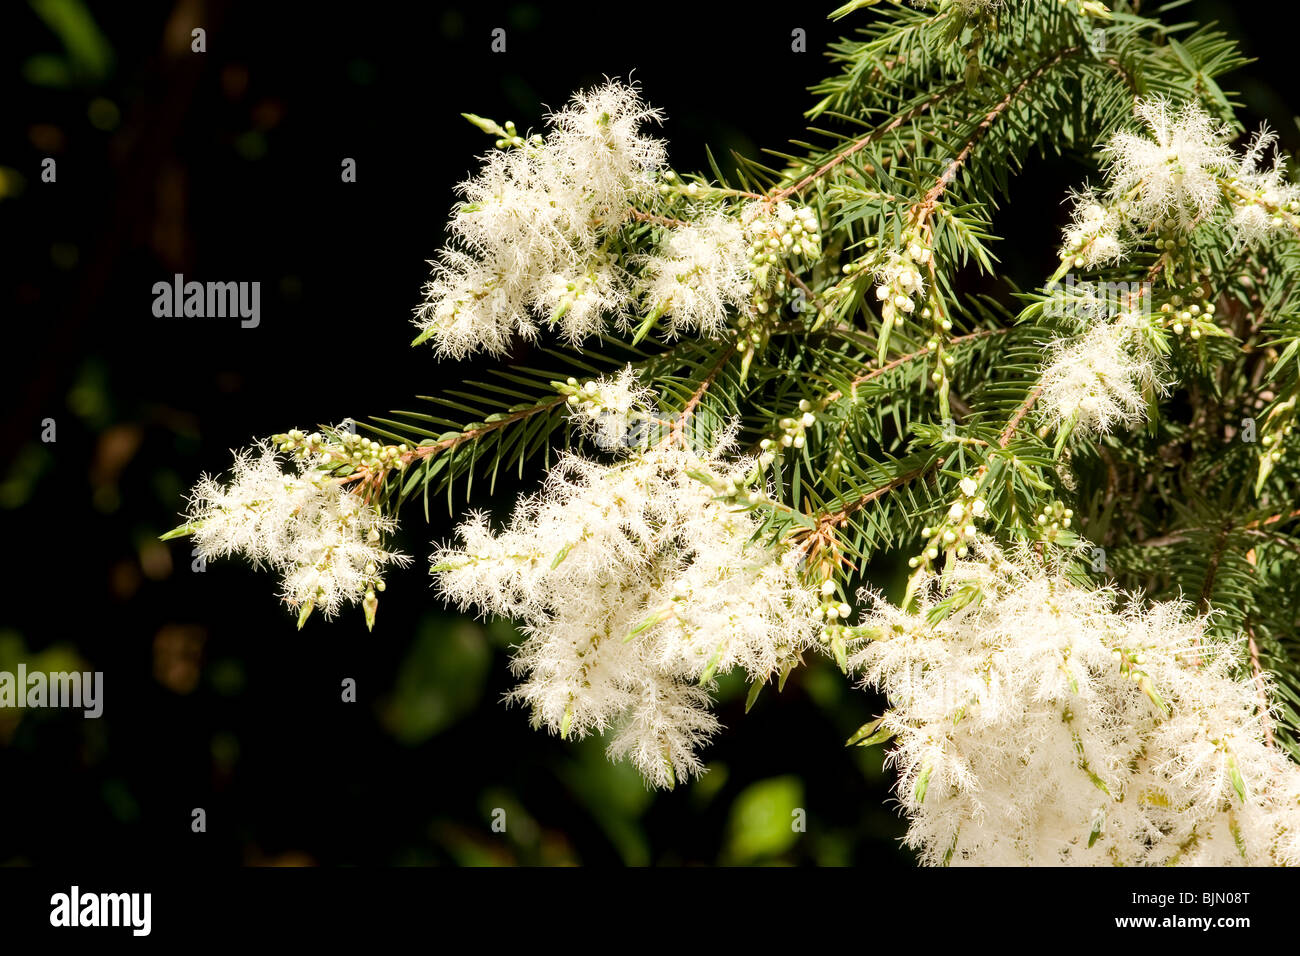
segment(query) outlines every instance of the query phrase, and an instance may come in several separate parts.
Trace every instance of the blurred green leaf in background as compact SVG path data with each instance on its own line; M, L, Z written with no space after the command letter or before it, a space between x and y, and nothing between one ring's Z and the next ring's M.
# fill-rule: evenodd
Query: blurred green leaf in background
M60 53L43 52L31 55L22 65L23 77L32 85L57 88L94 85L102 82L111 74L114 60L112 47L97 25L86 4L78 0L29 0L30 8L58 40L62 48Z
M739 794L732 805L723 862L739 864L771 862L796 844L800 836L799 817L805 813L803 784L797 776L787 775L759 781L750 785Z
M485 629L477 622L431 613L424 617L397 676L393 691L383 706L382 721L395 738L407 746L415 746L431 738L476 707L483 692L492 656Z

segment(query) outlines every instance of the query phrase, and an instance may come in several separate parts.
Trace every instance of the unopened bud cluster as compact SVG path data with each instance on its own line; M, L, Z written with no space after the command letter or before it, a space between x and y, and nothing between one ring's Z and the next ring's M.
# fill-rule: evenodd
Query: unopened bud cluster
M821 234L816 212L808 206L796 207L781 201L771 212L761 203L755 203L747 213L746 237L749 242L749 263L756 290L764 290L784 282L784 267L788 261L800 257L812 263L821 257ZM756 297L755 308L761 313L767 311L768 305Z
M404 469L409 460L410 448L404 443L395 445L382 443L350 432L340 432L335 440L318 432L307 434L296 428L287 432L272 436L271 440L280 451L293 454L297 458L333 469L341 464L350 465L354 469L375 472L393 468Z
M503 135L494 140L497 149L516 148L530 144L534 146L541 146L545 140L541 134L535 134L527 138L519 135L515 123L508 120L503 125L502 129Z
M922 534L927 543L921 554L909 558L908 564L911 569L928 569L942 552L952 551L959 559L967 556L970 541L976 537L978 530L974 522L987 516L987 505L983 497L978 497L979 483L974 477L964 476L959 483L961 494L957 500L951 503L942 521L935 525L923 527Z
M1260 462L1256 486L1257 494L1277 463L1281 462L1284 456L1286 439L1292 435L1296 416L1297 395L1293 395L1275 404L1265 419L1260 440L1261 447Z
M1036 514L1034 520L1034 525L1041 538L1051 544L1066 544L1066 534L1072 525L1074 514L1073 510L1067 507L1060 500L1054 500L1041 508Z
M761 201L755 201L741 213L745 228L748 306L738 311L735 323L737 331L736 344L747 370L755 354L766 346L773 324L780 320L782 307L804 293L802 289L793 288L788 276L804 270L821 258L821 229L816 212L810 207L781 202L772 207Z
M851 606L839 598L838 588L833 580L827 578L820 586L821 603L813 610L814 616L823 624L819 637L821 643L831 645L836 658L843 663L844 657L841 638L852 612Z
M1185 334L1193 341L1198 340L1204 335L1220 335L1223 331L1212 321L1216 308L1213 302L1188 301L1182 294L1175 294L1167 301L1161 305L1160 309L1170 330L1176 335L1181 336ZM1188 297L1195 299L1204 299L1206 294L1202 286L1197 285L1188 290Z
M931 251L918 241L908 243L903 252L894 252L876 274L877 284L875 295L881 306L882 316L891 319L898 313L911 314L916 309L918 298L925 299L925 282L922 270L927 267L931 259Z
M799 416L782 418L778 423L779 431L775 436L764 438L760 443L759 464L764 467L771 465L784 450L789 448L800 449L805 447L807 439L807 430L815 425L816 417L812 410L812 403L804 398L798 405Z

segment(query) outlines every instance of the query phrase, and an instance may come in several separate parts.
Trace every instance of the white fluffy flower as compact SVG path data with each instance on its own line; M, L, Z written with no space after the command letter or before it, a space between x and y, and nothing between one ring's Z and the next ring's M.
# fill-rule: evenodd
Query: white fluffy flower
M696 222L678 226L667 235L656 254L647 259L644 266L646 287L645 298L650 307L667 318L670 336L690 331L714 336L726 328L729 309L745 309L751 289L749 246L741 223L719 211Z
M1214 211L1221 199L1220 177L1231 174L1238 164L1227 142L1231 132L1191 102L1177 109L1165 99L1157 97L1137 102L1134 113L1147 126L1147 136L1125 132L1115 135L1103 150L1109 162L1111 200L1127 203L1130 217L1147 229L1158 229L1171 219L1184 231Z
M1228 224L1240 245L1255 243L1300 210L1300 188L1289 180L1282 158L1274 152L1271 162L1265 158L1275 145L1276 136L1266 128L1259 132L1238 156L1228 143L1232 132L1192 102L1177 108L1159 96L1137 102L1134 113L1147 129L1147 134L1119 133L1102 149L1108 166L1108 190L1103 194L1090 189L1075 194L1072 220L1065 230L1061 258L1084 268L1122 261L1135 237L1176 228L1187 231L1220 209L1226 195L1230 212Z
M500 354L515 336L535 337L538 318L552 322L566 339L576 342L596 331L607 314L618 317L627 304L627 275L600 251L604 238L627 220L633 201L647 193L666 157L663 142L640 132L645 123L660 119L658 113L643 104L636 90L614 82L576 96L568 106L550 117L553 129L544 139L489 153L479 174L460 186L465 200L457 206L450 225L455 240L441 252L415 320L424 338L431 338L439 354L460 357L479 349Z
M198 553L206 559L240 554L257 566L266 564L283 575L282 597L293 608L308 604L330 617L345 603L357 603L380 581L381 571L390 564L403 565L410 559L382 547L382 535L395 529L395 521L361 500L332 477L315 469L310 462L297 461L287 472L280 457L268 443L237 453L229 483L205 475L191 493L186 518Z
M1062 258L1072 258L1078 268L1091 268L1104 264L1117 263L1123 259L1126 249L1122 234L1123 222L1116 209L1105 205L1105 199L1090 189L1071 195L1074 202L1071 224L1064 229Z
M587 208L598 217L621 219L626 216L628 200L651 188L650 173L662 169L666 160L666 148L663 140L644 135L643 126L662 120L660 111L646 106L635 89L615 81L577 95L565 108L549 117L554 130L547 138L547 147L565 167L565 183L574 185L582 194Z
M625 445L637 421L647 421L652 393L650 389L640 384L634 369L629 364L615 376L607 376L592 380L577 386L567 399L572 411L572 418L580 433L590 438L601 448L610 449Z
M620 270L606 262L589 269L584 273L574 275L556 274L543 281L537 303L549 317L549 325L559 324L570 341L576 341L599 332L607 316L618 312L626 301L625 279Z
M906 842L920 850L923 862L995 865L1300 864L1300 768L1267 744L1254 681L1234 675L1240 647L1214 637L1184 605L1121 603L1113 590L1082 588L1027 548L1006 554L983 542L973 554L922 590L916 613L906 613L880 600L863 625L873 635L850 660L868 684L886 692L890 704L882 725L896 735L890 759L899 769L898 795L910 823ZM937 605L946 599L953 609L944 616Z
M1040 414L1054 430L1066 427L1091 435L1107 434L1118 426L1131 427L1145 420L1149 395L1164 390L1159 360L1141 341L1132 324L1121 317L1117 321L1095 325L1078 338L1061 340L1053 344L1050 360L1041 374Z
M520 502L507 528L493 533L484 516L475 516L458 529L459 545L438 550L433 559L439 591L453 603L519 619L526 633L512 667L523 679L511 697L529 706L535 724L569 737L615 729L610 756L630 758L653 786L670 786L702 771L696 750L717 725L708 708L711 676L740 667L755 681L767 678L814 642L815 593L800 582L796 552L774 552L753 541L761 517L718 498L742 489L753 464L661 446L609 466L567 454L550 474L543 492Z
M1282 156L1274 150L1271 163L1265 157L1276 145L1276 134L1265 127L1253 138L1239 162L1234 183L1247 194L1235 197L1231 226L1240 244L1249 245L1260 241L1270 232L1283 224L1278 211L1295 212L1300 200L1300 187L1289 180Z

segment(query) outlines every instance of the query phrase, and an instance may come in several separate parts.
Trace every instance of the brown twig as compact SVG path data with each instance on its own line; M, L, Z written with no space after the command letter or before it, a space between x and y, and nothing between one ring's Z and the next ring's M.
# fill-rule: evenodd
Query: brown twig
M958 172L971 156L976 146L1015 99L1033 82L1064 59L1078 51L1079 47L1072 47L1058 53L1029 74L986 114L957 155L949 164L915 209L913 215L917 227L923 227L950 183L954 180Z
M794 184L776 191L768 197L768 203L776 203L800 192L867 146L927 112L932 106L953 93L964 87L966 81L962 80L939 92L932 95L884 125L873 130L855 141L848 147Z
M666 441L676 443L682 440L685 423L694 412L721 370L735 353L737 347L733 344L725 350L688 400L672 424L669 436Z
M1040 384L1030 391L1025 400L1010 420L999 437L999 447L1005 449L1013 438L1016 430L1039 398L1044 387Z

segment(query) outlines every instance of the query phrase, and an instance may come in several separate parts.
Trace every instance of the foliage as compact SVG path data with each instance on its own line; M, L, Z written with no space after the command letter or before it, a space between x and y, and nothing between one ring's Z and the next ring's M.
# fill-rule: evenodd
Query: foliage
M471 116L497 143L453 215L453 236L418 314L419 337L446 355L506 351L511 334L546 341L547 368L510 366L360 425L375 442L336 428L274 436L277 451L347 487L384 517L413 502L456 501L503 472L553 471L556 450L590 445L590 420L619 416L618 444L592 452L603 468L667 445L736 459L736 475L694 474L727 507L750 515L755 545L799 558L803 583L817 598L818 643L843 667L876 634L848 623L859 588L876 584L881 560L902 551L913 570L901 606L910 611L933 576L966 556L975 535L1065 556L1072 581L1191 602L1215 640L1233 648L1235 677L1259 684L1271 743L1300 753L1300 649L1296 642L1298 520L1292 426L1299 383L1300 320L1290 298L1297 274L1297 196L1283 166L1266 163L1267 136L1236 150L1230 140L1243 132L1219 79L1245 62L1232 39L1215 29L1175 22L1176 2L1144 15L1127 2L853 2L832 14L862 24L829 50L836 73L815 88L809 136L766 162L739 157L737 174L686 175L670 169L642 126L656 116L616 83L576 97L542 136ZM1098 168L1100 184L1070 183L1076 204L1057 271L1028 293L999 282L999 256L1016 254L997 232L996 210L1016 199L1016 175L1033 154L1071 154ZM752 701L770 677L780 685L806 648L790 640L767 671L749 669ZM341 597L362 602L372 623L382 582L370 569ZM959 589L929 612L941 619L982 598ZM687 566L702 559L686 541L656 562ZM645 641L669 624L638 591L647 611ZM315 600L300 589L288 593L302 623ZM226 517L199 508L182 532ZM709 689L722 651L693 675ZM640 394L615 387L627 367ZM440 551L437 575L461 569ZM578 560L567 543L551 565Z

